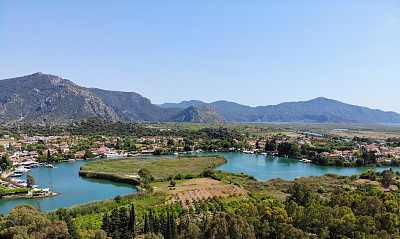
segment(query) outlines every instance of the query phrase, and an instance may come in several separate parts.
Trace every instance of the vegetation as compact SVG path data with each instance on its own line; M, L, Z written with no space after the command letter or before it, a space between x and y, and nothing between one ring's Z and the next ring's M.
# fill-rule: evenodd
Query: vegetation
M349 177L331 174L319 177L301 178L294 181L272 180L265 182L258 182L248 175L216 171L216 175L220 176L222 181L233 183L249 191L247 195L233 195L226 197L195 198L166 205L167 195L163 192L140 191L135 194L119 196L109 200L89 203L68 209L59 209L50 213L45 217L30 206L21 205L0 219L0 235L7 238L26 233L30 235L48 235L43 238L143 238L312 238L399 238L400 193L391 194L357 183L358 178L370 176L375 172L369 171L359 176L355 175ZM399 181L399 173L391 172L391 179L394 184ZM22 213L25 222L19 224L15 217L16 213ZM375 175L377 180L385 178L385 172ZM36 223L36 228L24 223ZM169 182L164 182L167 191Z
M99 175L110 174L122 178L131 178L136 175L140 175L141 180L145 183L155 180L158 181L162 181L171 180L172 178L179 179L196 176L208 169L212 169L227 162L225 157L218 155L212 156L190 156L168 157L142 158L135 158L113 159L84 163L81 167L81 174L90 177L98 177Z

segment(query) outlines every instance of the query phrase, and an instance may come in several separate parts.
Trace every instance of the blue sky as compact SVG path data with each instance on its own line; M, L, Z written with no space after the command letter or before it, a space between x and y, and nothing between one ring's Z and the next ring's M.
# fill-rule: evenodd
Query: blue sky
M253 106L275 104L288 101L306 100L321 96L367 107L400 112L400 1L225 1L221 0L209 1L149 1L23 1L2 0L0 4L0 80L40 72L52 74L71 80L80 86L137 92L150 99L153 103L178 102L182 100L197 99L209 102L223 99Z

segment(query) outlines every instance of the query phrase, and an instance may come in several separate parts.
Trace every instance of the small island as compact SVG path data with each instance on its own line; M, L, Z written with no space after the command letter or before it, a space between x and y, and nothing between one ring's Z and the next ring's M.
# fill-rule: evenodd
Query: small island
M151 172L151 181L166 181L174 179L189 179L197 177L201 174L208 170L210 170L228 162L224 156L220 155L197 156L185 155L187 156L169 157L141 158L132 158L112 159L89 162L82 165L79 174L82 176L92 178L106 179L117 182L122 182L136 185L140 185L140 177L144 177L145 171Z

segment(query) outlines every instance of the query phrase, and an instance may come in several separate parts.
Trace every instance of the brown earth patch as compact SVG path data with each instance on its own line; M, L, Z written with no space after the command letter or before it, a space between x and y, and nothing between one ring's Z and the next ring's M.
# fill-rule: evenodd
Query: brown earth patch
M357 183L364 184L366 183L378 186L382 186L380 182L376 181L372 181L368 179L359 179L353 182Z
M188 200L192 201L193 199L213 197L214 196L219 196L226 197L233 194L245 194L248 192L242 188L232 184L227 184L213 179L205 178L195 178L197 179L192 179L176 186L174 189L168 192L170 196L168 203L178 202L180 201L184 202ZM183 203L184 207L188 206L184 203Z

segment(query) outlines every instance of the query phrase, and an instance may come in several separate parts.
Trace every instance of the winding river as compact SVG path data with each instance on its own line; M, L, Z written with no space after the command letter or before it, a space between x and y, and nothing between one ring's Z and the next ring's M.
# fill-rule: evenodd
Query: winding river
M6 214L18 204L27 203L37 207L39 200L44 211L53 210L60 207L68 207L96 200L102 200L115 197L117 195L122 195L137 192L134 186L97 179L89 179L78 176L80 165L86 161L77 161L75 162L66 162L55 164L56 168L39 167L31 170L29 174L35 177L36 183L42 188L50 187L51 190L62 193L56 196L37 199L4 199L0 200L0 213ZM298 177L316 175L323 175L326 173L333 173L343 175L359 174L369 168L349 168L318 166L314 164L302 163L295 159L252 154L232 153L222 153L202 153L198 155L223 154L229 162L215 169L238 173L243 173L253 175L258 181L265 181L270 179L279 177L288 180L292 180ZM377 172L389 168L376 168ZM394 170L400 170L400 168L394 168Z

